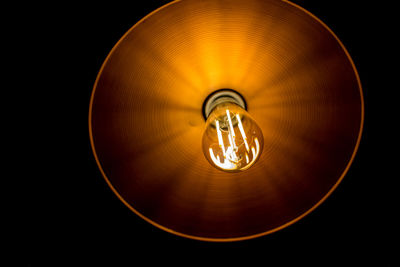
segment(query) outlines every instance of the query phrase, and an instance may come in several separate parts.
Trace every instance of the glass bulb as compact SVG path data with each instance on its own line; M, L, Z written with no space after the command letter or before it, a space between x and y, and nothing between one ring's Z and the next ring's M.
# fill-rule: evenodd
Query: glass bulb
M244 109L232 102L223 102L215 107L209 115L206 122L206 127L203 136L202 143L204 155L213 166L224 171L233 172L244 171L253 165L260 156L263 146L263 138L262 131L256 123Z

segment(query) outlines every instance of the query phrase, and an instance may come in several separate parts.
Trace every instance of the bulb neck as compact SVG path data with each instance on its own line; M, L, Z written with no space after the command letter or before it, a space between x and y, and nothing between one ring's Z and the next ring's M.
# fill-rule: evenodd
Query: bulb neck
M206 121L208 117L214 109L215 108L219 105L225 103L233 103L239 106L245 110L247 110L247 106L245 101L242 95L241 95L237 92L231 89L221 89L214 92L208 96L204 102L203 107L203 116Z

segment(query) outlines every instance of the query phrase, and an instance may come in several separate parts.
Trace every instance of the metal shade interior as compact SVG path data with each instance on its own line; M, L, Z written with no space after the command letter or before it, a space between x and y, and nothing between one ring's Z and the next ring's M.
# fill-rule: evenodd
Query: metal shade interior
M131 28L110 52L97 77L90 104L89 123L91 143L97 163L108 184L125 205L142 218L162 229L189 238L212 241L230 241L246 239L274 232L300 219L320 204L337 186L347 171L355 155L361 136L364 112L361 85L354 65L346 50L332 31L313 15L290 2L274 0L183 0L172 2L151 13ZM221 88L232 88L244 97L248 111L261 128L264 136L263 152L258 162L247 171L236 173L225 173L211 166L203 155L201 142L205 123L202 112L203 104L208 95Z

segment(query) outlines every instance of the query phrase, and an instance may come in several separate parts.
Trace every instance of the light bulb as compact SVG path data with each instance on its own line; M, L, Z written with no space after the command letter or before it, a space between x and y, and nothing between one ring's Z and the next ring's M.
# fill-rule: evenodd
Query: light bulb
M239 106L233 98L229 97L219 97L215 102L207 118L205 129L202 141L203 151L206 158L213 166L223 171L232 172L244 171L251 167L257 160L260 156L263 146L263 137L261 129L246 111L246 110Z

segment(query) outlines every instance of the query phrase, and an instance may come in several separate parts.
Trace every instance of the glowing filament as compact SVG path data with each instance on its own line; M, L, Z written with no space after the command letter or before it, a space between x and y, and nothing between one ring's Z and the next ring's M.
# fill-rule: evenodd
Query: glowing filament
M219 144L220 147L223 152L224 159L226 157L224 144L223 141L221 131L219 126L219 122L220 121L216 120L216 126L218 138Z
M235 133L233 127L232 121L231 119L229 110L227 109L226 111L229 124L231 132L230 130L230 132L233 140L234 141L235 136ZM235 143L233 142L233 144Z
M228 126L228 131L224 131L220 127L220 122L216 118L215 123L217 133L219 146L222 151L223 159L220 158L220 155L215 155L213 149L209 147L209 152L211 159L215 165L225 170L244 170L250 167L256 160L258 156L260 151L260 147L258 139L255 136L254 141L255 147L253 146L249 147L248 141L240 118L239 114L236 114L237 124L240 132L243 139L243 143L239 143L236 147L235 138L235 134L233 125L229 110L226 110ZM225 148L223 137L223 132L227 133L228 137L229 145ZM244 143L247 152L240 152L240 147Z
M241 120L239 114L236 114L236 119L237 117L239 129L244 141L245 145L247 151L249 151L249 147L247 142L247 138L245 134Z

